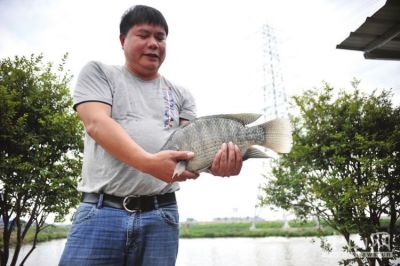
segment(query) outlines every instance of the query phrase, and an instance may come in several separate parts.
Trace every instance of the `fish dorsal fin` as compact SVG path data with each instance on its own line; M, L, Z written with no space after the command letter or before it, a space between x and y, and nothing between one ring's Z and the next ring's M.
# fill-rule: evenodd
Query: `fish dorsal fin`
M262 114L250 113L238 113L236 114L225 114L213 115L201 117L198 118L201 119L220 118L221 118L234 120L243 124L244 125L250 124L251 123L255 121L262 116L260 115Z
M264 152L254 147L250 147L245 153L243 156L243 160L246 160L250 158L271 158L271 156L270 156Z

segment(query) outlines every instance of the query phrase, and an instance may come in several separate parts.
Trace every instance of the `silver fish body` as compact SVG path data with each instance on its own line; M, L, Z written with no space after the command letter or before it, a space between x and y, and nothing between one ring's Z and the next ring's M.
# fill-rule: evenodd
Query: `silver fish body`
M194 172L202 172L211 166L214 157L223 143L227 143L231 142L237 145L240 150L244 160L250 158L268 158L269 156L259 150L252 147L254 145L261 145L280 153L285 153L290 151L291 141L291 129L290 124L287 119L277 119L258 125L250 127L245 126L255 121L262 115L256 114L242 113L244 114L229 114L208 116L198 118L180 127L172 134L161 150L172 150L191 151L195 154L194 158L183 165L188 170ZM183 172L185 168L176 171L178 175ZM182 164L178 166L182 168Z

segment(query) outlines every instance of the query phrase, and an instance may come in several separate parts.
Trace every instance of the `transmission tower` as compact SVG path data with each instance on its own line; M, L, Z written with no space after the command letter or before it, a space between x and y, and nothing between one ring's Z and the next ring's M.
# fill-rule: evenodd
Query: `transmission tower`
M263 81L262 87L263 101L263 115L265 121L280 117L288 117L288 104L287 97L284 86L282 71L281 71L279 54L277 46L277 40L272 27L267 24L263 24L261 32L262 36L262 53L263 59L262 63ZM271 168L270 161L263 160L262 165L262 169ZM256 228L255 223L256 215L260 206L255 206L255 216L251 228L252 229ZM287 216L287 212L283 211L283 216L284 224L288 225ZM257 195L257 202L261 196L261 192L259 188ZM268 153L268 148L263 150Z
M263 109L264 119L270 119L280 117L288 117L288 109L287 98L284 86L283 77L280 65L280 60L277 45L277 40L272 27L267 24L262 24L263 60L263 83L262 90L263 88L264 105Z

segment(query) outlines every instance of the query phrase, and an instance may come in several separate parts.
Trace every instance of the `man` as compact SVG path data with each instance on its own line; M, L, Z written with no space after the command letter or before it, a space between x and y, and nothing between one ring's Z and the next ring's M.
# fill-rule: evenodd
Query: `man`
M174 265L176 260L179 235L179 221L176 201L174 192L180 188L177 182L197 178L198 174L187 171L172 179L173 172L177 162L181 160L189 160L195 156L191 151L159 151L171 133L181 124L195 118L195 106L193 98L187 90L174 84L159 74L158 70L165 58L168 26L162 14L156 9L146 6L135 6L124 13L120 25L120 40L126 61L124 66L110 66L97 62L90 62L81 70L74 93L74 107L85 126L86 131L82 180L77 189L83 193L81 204L76 213L61 260L59 265ZM224 176L236 175L241 171L242 159L238 147L230 143L223 145L215 157L210 172L215 175Z

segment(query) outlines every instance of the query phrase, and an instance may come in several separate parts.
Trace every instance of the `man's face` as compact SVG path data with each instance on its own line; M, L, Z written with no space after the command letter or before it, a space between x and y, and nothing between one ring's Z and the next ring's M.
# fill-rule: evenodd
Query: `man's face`
M126 60L126 65L130 71L132 71L143 79L152 79L157 77L159 68L165 59L166 51L166 34L164 29L160 26L145 24L137 24L130 29L126 35L121 35L120 38L121 44L123 48Z

